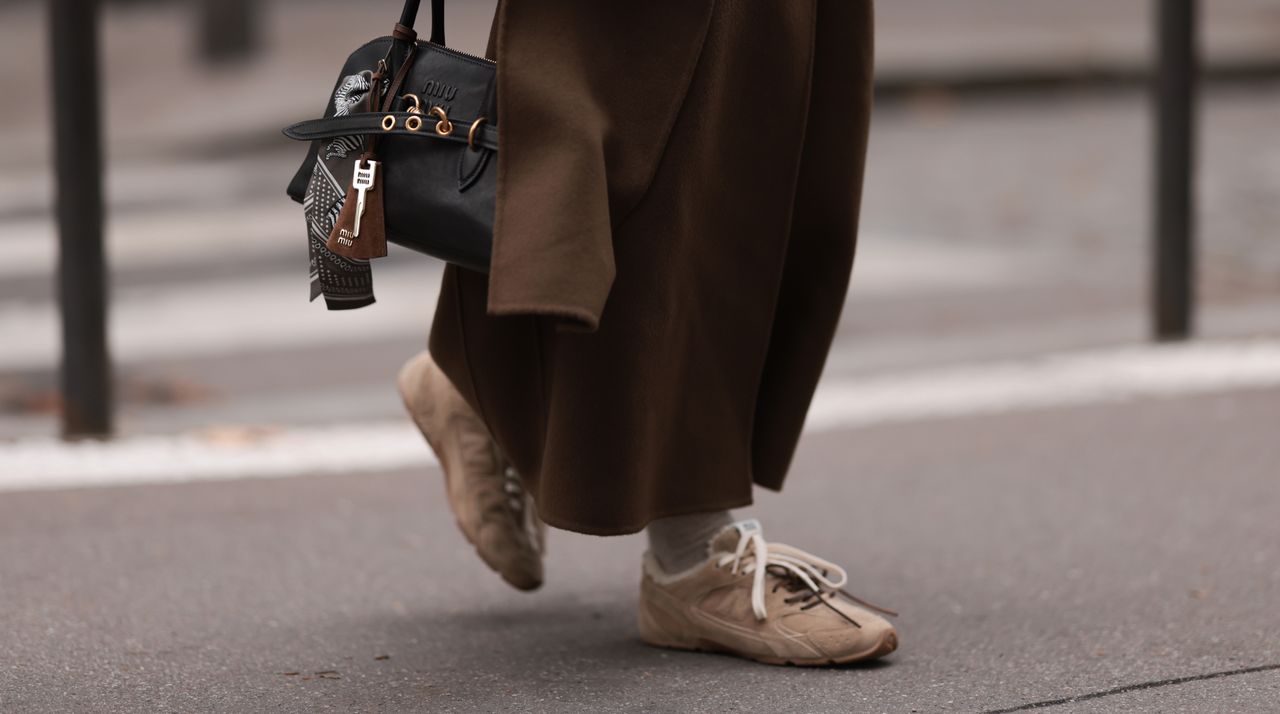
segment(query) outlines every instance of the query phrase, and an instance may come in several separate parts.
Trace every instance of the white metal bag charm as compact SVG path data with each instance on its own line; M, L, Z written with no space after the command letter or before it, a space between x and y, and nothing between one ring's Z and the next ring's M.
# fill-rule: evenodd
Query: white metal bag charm
M357 160L354 170L352 187L356 192L356 203L353 230L352 228L353 238L358 238L360 234L360 226L365 212L367 192L373 188L379 163L372 160Z
M352 260L369 260L387 255L383 193L379 174L380 162L373 159L371 153L367 151L354 162L351 185L347 192L337 220L325 246L332 253Z

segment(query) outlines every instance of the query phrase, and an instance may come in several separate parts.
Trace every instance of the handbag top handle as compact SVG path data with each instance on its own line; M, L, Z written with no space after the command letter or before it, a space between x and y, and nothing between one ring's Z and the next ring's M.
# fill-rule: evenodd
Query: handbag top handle
M430 42L441 46L445 45L445 29L444 10L445 0L432 0L431 4L432 18L432 27ZM413 28L420 5L420 0L406 0L402 13L400 24L407 28Z

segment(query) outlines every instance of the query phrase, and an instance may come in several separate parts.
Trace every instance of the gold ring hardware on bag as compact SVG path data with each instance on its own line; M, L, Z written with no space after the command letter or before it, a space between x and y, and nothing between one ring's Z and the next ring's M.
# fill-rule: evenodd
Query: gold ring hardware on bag
M384 131L391 131L395 126L396 120L394 116L389 114L382 119L381 126Z
M402 96L402 99L412 101L413 106L405 110L409 113L414 114L421 114L421 99L415 94L407 93Z
M453 132L454 128L447 115L447 113L441 106L433 106L428 112L428 116L434 116L440 118L435 127L436 133L441 136L450 136Z
M474 121L471 125L468 134L468 147L473 151L478 151L479 147L476 146L475 142L478 131L482 125L487 121L486 117L481 116Z
M416 115L412 115L405 120L404 126L408 131L415 132L419 131L421 128L423 123L421 118Z

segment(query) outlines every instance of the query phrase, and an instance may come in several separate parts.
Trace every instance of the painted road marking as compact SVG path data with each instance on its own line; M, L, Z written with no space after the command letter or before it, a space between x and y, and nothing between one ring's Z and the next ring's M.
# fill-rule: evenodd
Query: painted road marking
M1174 345L1146 345L1050 355L1021 360L939 368L834 381L821 385L808 416L807 429L824 430L933 418L985 414L1034 408L1076 405L1152 397L1173 396L1280 385L1280 339Z
M182 285L127 285L112 290L110 349L117 362L124 365L160 359L228 355L247 350L262 351L424 335L436 301L441 273L439 262L407 258L407 250L404 260L376 268L378 304L359 311L332 313L317 304L308 304L305 253L300 253L296 269L238 278L201 280ZM888 238L862 241L863 262L859 264L849 299L992 289L1034 279L1039 273L1024 262L996 252L951 246L941 242L912 242ZM212 215L194 217L192 229L183 231L183 241L173 241L173 223L158 220L145 229L140 226L110 244L119 255L113 262L135 266L192 264L226 257L247 263L264 254L262 248L239 251L203 234L224 229ZM0 372L48 368L59 360L60 329L55 301L10 299L0 303ZM52 229L34 239L26 229L7 232L16 238L0 238L0 253L12 247L17 258L0 264L0 278L6 277L4 264L22 267L39 264L43 275L52 269ZM278 253L280 245L301 245L301 220L290 211L285 222L278 217L253 233L259 245ZM281 242L280 235L293 235L293 242ZM39 259L29 251L44 251Z
M1033 359L920 370L898 374L828 380L819 388L805 430L811 433L853 429L876 425L1158 397L1173 397L1238 389L1280 387L1280 339L1163 346L1143 346L1050 355ZM0 443L0 491L11 491L381 471L428 466L434 461L423 440L406 419L356 425L268 429L232 428L171 436L135 436L108 443L64 444L51 438Z

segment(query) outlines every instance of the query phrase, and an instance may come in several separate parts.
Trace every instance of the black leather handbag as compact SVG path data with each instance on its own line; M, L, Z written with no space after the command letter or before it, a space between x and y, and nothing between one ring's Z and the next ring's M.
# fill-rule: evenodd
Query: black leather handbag
M444 46L444 0L432 0L432 32L430 41L419 41L413 27L420 0L408 0L393 35L376 39L353 51L344 64L321 119L300 122L283 129L288 138L312 142L312 149L287 189L290 197L304 205L312 251L312 273L331 271L334 284L342 284L351 266L334 256L334 240L352 246L351 234L340 229L352 198L358 197L355 232L378 233L367 224L380 221L387 240L474 271L487 272L491 254L498 148L496 63ZM366 196L381 199L373 210L364 208ZM327 266L317 268L317 250Z

